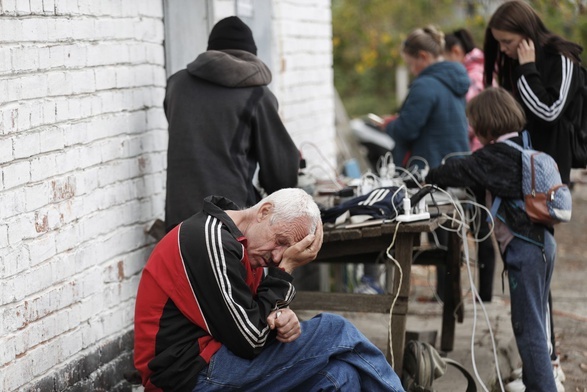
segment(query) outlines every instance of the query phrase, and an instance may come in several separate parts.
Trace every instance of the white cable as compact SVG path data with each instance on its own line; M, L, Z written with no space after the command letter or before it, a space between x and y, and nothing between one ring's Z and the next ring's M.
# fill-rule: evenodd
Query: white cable
M419 185L420 181L420 180L415 177L411 172L406 169L402 167L396 167L396 170L399 170L405 174L410 178L417 184ZM403 181L403 178L402 179Z
M484 305L477 291L471 270L469 260L469 252L467 240L467 234L466 229L467 225L461 222L460 229L460 236L464 242L463 248L466 262L470 287L473 297L473 322L471 342L471 359L475 375L478 381L481 385L484 391L489 392L486 385L483 382L480 376L476 365L475 356L475 336L477 317L477 301L479 301L484 314L486 323L488 328L492 345L494 359L496 366L496 370L501 389L503 392L504 390L499 367L499 361L497 355L495 340L488 315ZM465 217L461 204L457 201L453 201L453 205L461 217Z
M386 251L386 256L393 261L399 272L399 281L395 295L390 308L389 315L390 315L389 320L388 331L389 347L391 363L391 367L394 368L394 359L392 339L392 326L393 310L401 289L403 278L403 272L401 266L397 260L392 256L390 252L394 245L400 224L400 222L397 222L392 241L388 247ZM386 272L389 273L389 271Z
M328 178L335 186L338 190L344 189L343 188L343 187L338 181L335 177L331 176L333 175L323 167L319 165L311 165L313 166L309 166L306 170L309 172L316 168L320 169L326 174Z
M391 204L395 213L395 215L393 219L398 216L398 211L396 206L394 202L396 196L403 188L404 190L404 191L407 195L407 187L406 189L405 185L400 185L396 191L393 194L391 198Z
M489 392L481 380L476 367L474 347L475 345L475 334L477 314L477 300L481 306L489 332L496 369L497 376L502 392L504 388L500 371L499 361L495 342L495 338L491 327L491 323L484 304L479 295L475 285L469 263L467 261L467 268L471 290L473 297L473 327L471 341L471 347L472 363L477 377L486 392ZM464 248L467 259L468 257L468 248L466 245Z
M313 143L308 141L303 141L300 145L299 150L302 151L305 145L309 145L313 147L325 163L329 166L333 173L337 173L337 170L326 157L325 157L320 148Z
M458 217L452 217L445 215L449 221L456 223L460 227L456 230L440 225L439 227L445 230L456 232L460 237L464 244L463 249L469 278L470 290L473 295L473 324L471 342L471 358L475 376L485 392L489 392L478 371L475 359L475 337L477 318L477 299L483 311L490 336L497 375L502 392L505 391L501 377L495 340L488 315L485 307L477 291L474 281L471 269L470 262L467 231L470 227L465 216L462 205L458 200L454 200L451 194L436 186L435 189L445 193L455 208L455 213ZM401 266L397 260L392 256L390 252L394 245L400 224L400 222L397 222L392 241L386 251L386 256L393 261L399 272L399 281L395 295L391 305L388 329L389 347L391 359L391 366L394 367L393 345L391 332L392 328L393 310L399 295L403 279L403 272ZM468 203L481 208L487 208L473 201L464 201L464 203ZM493 218L489 212L488 214L491 218L491 229L488 236L492 233L494 226ZM457 303L457 307L461 305Z
M462 152L455 152L445 155L441 161L441 165L444 165L448 159L455 157L461 157L467 156L472 154L472 152L470 151L464 151Z
M377 165L377 171L381 178L387 178L392 179L395 175L395 166L393 162L393 157L391 152L387 152L378 158Z
M485 206L473 201L469 200L464 200L460 202L462 203L460 204L470 204L478 208L482 208L482 209L486 210L489 220L490 224L490 228L489 233L482 238L481 239L477 238L477 235L474 236L473 241L478 242L482 242L489 238L493 233L495 224L495 222L490 210ZM479 225L475 225L478 231L478 229Z
M434 241L435 245L436 248L442 250L447 251L448 249L448 247L440 244L437 233L434 231L430 232L430 233Z
M420 161L424 163L424 167L429 169L429 165L428 161L424 158L420 156L411 156L408 160L406 164L406 167L410 167L410 165L412 162L413 161Z

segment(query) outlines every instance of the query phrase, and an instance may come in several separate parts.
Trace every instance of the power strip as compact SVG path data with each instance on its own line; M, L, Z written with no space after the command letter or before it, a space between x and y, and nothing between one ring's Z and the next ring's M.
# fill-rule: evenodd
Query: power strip
M430 219L430 213L428 212L420 212L422 213L412 214L408 214L410 215L403 214L396 217L397 222L411 222Z

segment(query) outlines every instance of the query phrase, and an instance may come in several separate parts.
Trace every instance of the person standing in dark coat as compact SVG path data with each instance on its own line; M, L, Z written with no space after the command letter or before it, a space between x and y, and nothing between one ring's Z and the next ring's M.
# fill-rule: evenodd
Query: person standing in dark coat
M177 72L168 79L164 104L169 133L165 213L166 228L167 232L184 220L201 210L204 198L213 194L227 197L241 208L252 206L261 199L261 193L254 184L254 178L258 177L258 186L268 194L283 188L296 187L300 155L279 116L277 99L267 86L273 78L269 69L256 55L257 48L250 28L238 17L232 16L221 20L214 26L209 36L207 51L202 53L184 69Z
M416 77L410 85L408 94L400 109L397 118L387 124L385 130L395 142L393 155L395 166L409 168L417 165L422 175L428 169L437 167L453 154L465 154L469 152L468 127L465 111L465 98L470 86L470 80L463 64L444 60L444 33L432 25L423 28L417 28L410 33L402 45L401 53L410 73ZM437 265L437 294L443 301L446 275L446 267ZM446 246L448 242L448 231L437 230L428 237L440 246Z
M492 207L496 197L503 198L496 210L494 231L507 272L510 292L511 312L511 323L519 353L523 362L523 382L511 382L505 385L505 392L529 391L542 392L564 391L564 387L555 380L549 352L548 320L551 309L548 305L549 290L555 263L556 243L551 227L533 222L523 209L516 207L516 200L523 200L522 189L523 173L521 152L504 141L522 145L520 134L524 129L526 120L522 106L503 88L489 87L468 102L467 111L470 123L484 147L464 158L451 160L435 169L430 169L425 182L445 187L454 186L468 186L475 189L482 188L487 192L488 207Z

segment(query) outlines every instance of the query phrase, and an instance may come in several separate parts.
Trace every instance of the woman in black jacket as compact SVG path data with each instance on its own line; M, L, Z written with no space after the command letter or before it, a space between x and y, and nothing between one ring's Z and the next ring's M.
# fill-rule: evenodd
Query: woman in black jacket
M564 183L568 184L570 180L571 158L570 147L572 123L570 113L580 113L579 109L572 106L581 103L573 99L579 88L580 57L582 47L550 32L536 13L526 2L516 0L503 3L495 12L488 23L485 34L484 51L485 59L484 74L485 86L491 86L495 77L499 85L512 93L524 108L527 120L526 128L530 133L533 148L547 153L553 157L557 163Z

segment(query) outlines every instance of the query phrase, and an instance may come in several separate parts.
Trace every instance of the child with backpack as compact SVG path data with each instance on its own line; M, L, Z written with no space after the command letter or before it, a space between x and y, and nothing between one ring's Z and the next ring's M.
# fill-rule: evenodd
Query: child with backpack
M461 159L451 159L441 166L430 171L425 182L445 187L469 187L473 189L483 188L486 192L488 204L492 205L497 197L500 201L495 216L494 230L508 275L511 304L511 321L518 349L523 362L523 381L527 391L557 391L548 346L549 335L546 322L548 315L548 296L555 260L556 244L551 226L533 221L525 211L523 190L524 168L521 151L502 141L509 140L523 147L523 132L526 121L523 109L511 94L502 88L489 87L471 100L467 106L467 116L472 127L484 147Z

